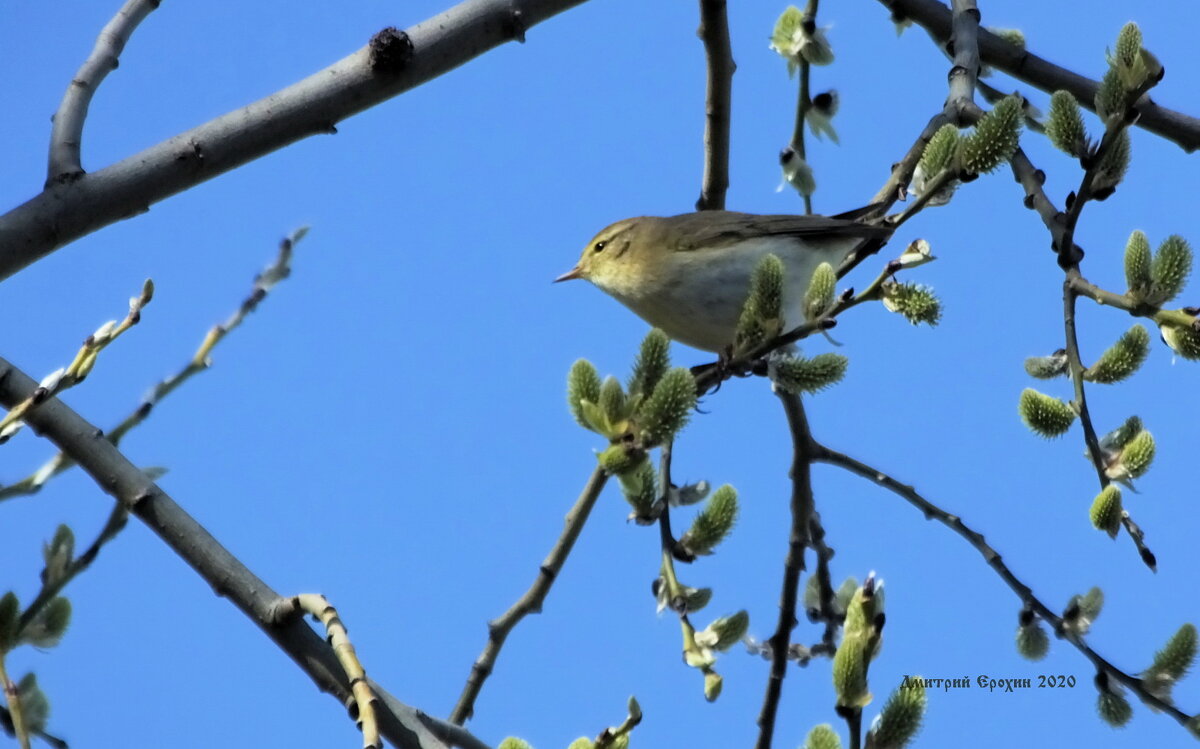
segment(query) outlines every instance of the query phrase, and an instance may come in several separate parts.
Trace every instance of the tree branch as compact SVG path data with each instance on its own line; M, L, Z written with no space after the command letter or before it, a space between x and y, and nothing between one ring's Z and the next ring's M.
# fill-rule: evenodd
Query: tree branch
M755 749L770 749L789 653L791 631L797 625L796 610L801 573L805 569L804 554L810 540L810 522L813 515L814 502L811 484L811 463L814 457L814 445L801 400L799 395L778 391L787 419L793 443L793 458L790 475L792 481L791 502L791 524L780 599L780 613L776 632L768 641L771 648L771 666L762 708L758 720L760 731Z
M119 220L144 212L153 204L296 141L320 133L333 133L337 122L428 81L505 42L522 38L526 29L585 0L468 0L403 32L385 28L367 46L311 76L265 98L178 135L108 167L65 184L55 185L0 217L0 281L61 246Z
M508 635L525 616L532 613L540 613L543 602L572 549L608 478L603 469L596 467L575 504L566 515L563 532L540 566L536 578L527 591L503 615L488 623L488 642L472 668L458 701L448 719L453 724L462 725L472 716L475 701L491 671Z
M248 617L311 678L318 688L333 695L344 706L354 700L346 675L329 645L302 619L279 624L276 617L282 599L110 443L98 429L54 397L26 414L28 424L53 442L81 466L99 486L158 535L211 586L218 595L227 598ZM395 746L410 749L428 749L447 746L434 735L422 719L383 711L379 717L381 734ZM6 360L0 358L0 404L10 407L28 397L38 384Z
M978 34L980 55L983 62L1046 92L1068 90L1083 106L1094 112L1094 100L1099 86L1098 82L1065 69L981 29ZM1144 95L1132 108L1138 113L1137 126L1175 143L1189 153L1200 147L1200 119L1159 106ZM898 18L911 19L922 27L938 42L944 44L950 39L952 31L952 13L938 0L878 0Z
M106 76L118 67L120 55L135 29L151 12L159 7L160 0L128 0L101 31L93 49L70 83L53 120L46 186L72 180L84 174L81 164L81 147L82 133L91 99Z
M868 480L900 496L923 513L926 519L936 520L959 535L975 548L989 565L1022 602L1052 626L1057 636L1066 640L1091 661L1096 668L1130 689L1146 704L1157 710L1168 713L1182 725L1186 727L1191 716L1149 692L1143 685L1142 680L1119 669L1091 648L1081 636L1069 634L1063 624L1063 619L1035 596L1031 588L1019 579L1004 562L1000 554L986 542L984 536L966 525L959 517L944 510L923 497L911 486L903 484L886 473L844 454L819 444L814 444L814 460L837 466Z
M732 56L725 0L700 0L701 23L697 32L704 44L707 62L706 122L704 139L705 147L705 162L701 194L696 204L697 210L723 210L729 182L728 166L729 156L732 76L737 68Z

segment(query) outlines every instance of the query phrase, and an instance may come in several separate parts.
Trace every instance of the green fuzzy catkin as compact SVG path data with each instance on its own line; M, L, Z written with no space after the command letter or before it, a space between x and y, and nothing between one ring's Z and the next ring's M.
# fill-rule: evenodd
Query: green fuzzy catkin
M800 393L814 394L839 382L845 375L848 365L848 358L838 353L824 353L810 359L795 357L786 357L773 362L773 380L780 389L793 394Z
M1153 663L1149 670L1151 674L1168 677L1172 681L1176 681L1183 677L1192 665L1197 651L1197 629L1192 623L1185 623L1171 638L1162 649L1156 653Z
M1121 525L1122 503L1121 493L1117 486L1109 484L1095 498L1089 512L1090 519L1094 527L1107 533L1110 537L1115 539Z
M1143 422L1138 415L1131 415L1120 426L1103 436L1100 441L1100 446L1103 451L1113 451L1124 447L1139 433L1144 430Z
M911 324L916 325L923 322L931 326L936 326L940 320L942 312L940 302L931 289L923 285L912 283L889 283L883 288L882 301L887 310L902 314Z
M1016 646L1019 654L1028 660L1039 661L1045 657L1049 649L1049 639L1047 634L1039 623L1035 622L1029 625L1018 627L1016 638Z
M1124 25L1119 33L1116 45L1115 54L1110 62L1114 65L1129 68L1140 62L1140 53L1142 46L1142 35L1136 23L1129 22Z
M1148 331L1141 324L1135 324L1087 370L1082 374L1085 380L1101 384L1112 384L1126 379L1138 370L1148 355L1150 337Z
M15 646L19 622L20 607L19 600L14 592L8 591L0 600L0 653L4 653L10 650Z
M983 174L994 171L1010 159L1018 144L1023 115L1021 101L1018 96L1008 96L996 104L993 109L982 117L977 124L974 132L964 139L960 148L962 166L968 173Z
M1142 430L1123 448L1118 466L1123 468L1123 473L1129 478L1138 478L1147 472L1155 456L1156 446L1152 434L1146 430Z
M1094 621L1102 611L1104 602L1104 595L1102 590L1097 587L1092 587L1088 592L1082 596L1074 596L1071 603L1077 604L1081 616L1089 620Z
M1115 728L1123 727L1132 718L1132 708L1127 700L1121 695L1105 690L1099 693L1097 703L1097 712L1106 723Z
M1124 268L1129 295L1135 299L1144 300L1151 287L1151 268L1152 260L1150 243L1146 235L1141 230L1136 230L1131 233L1126 245L1124 257Z
M1189 360L1200 360L1200 332L1191 327L1168 324L1160 324L1160 333L1168 346L1180 356Z
M1070 405L1058 399L1041 393L1031 388L1026 388L1021 394L1019 404L1019 413L1025 424L1035 433L1047 439L1060 436L1068 430L1076 418L1076 413Z
M737 494L731 485L723 485L714 492L707 502L703 510L696 516L690 529L680 538L679 543L693 555L703 555L712 553L713 549L726 537L736 523L738 512Z
M1118 122L1123 118L1128 104L1128 93L1125 88L1118 70L1114 67L1110 67L1102 79L1094 99L1094 105L1096 113L1106 125Z
M60 523L51 541L43 546L44 569L42 575L44 584L53 585L63 581L67 573L67 568L74 558L74 536L69 526Z
M533 749L529 743L517 737L511 737L511 736L504 739L499 745L497 749Z
M598 404L610 424L615 425L627 418L626 406L627 402L624 392L619 381L614 377L610 375L602 383L599 396Z
M902 687L893 691L882 710L877 724L870 733L867 744L874 749L902 749L913 739L920 729L926 708L927 698L923 680L920 676L910 679L911 685Z
M866 637L861 634L852 634L847 631L835 653L833 665L833 681L839 707L861 708L871 701L871 696L868 690L867 675L868 663Z
M628 383L628 389L630 397L652 393L656 385L669 368L669 338L660 329L652 329L643 340Z
M36 675L30 671L17 683L17 699L20 704L26 730L34 734L40 733L45 729L50 707L48 699L37 683Z
M594 366L587 359L579 359L573 364L568 377L568 403L575 419L581 426L594 431L593 427L585 416L582 402L598 403L600 397L601 381Z
M24 629L21 635L21 640L36 647L47 648L56 645L64 634L70 622L72 610L70 602L66 597L56 597L47 604L41 610Z
M811 730L806 738L803 749L843 749L839 736L833 729L830 724L821 724L816 726Z
M1045 132L1054 146L1077 158L1085 154L1088 137L1078 102L1070 92L1063 90L1055 92L1051 97L1048 117L1045 124Z
M570 744L567 749L595 749L595 742L591 739L587 737L579 737Z
M722 617L712 622L707 629L711 631L717 636L717 641L712 647L719 651L726 651L741 640L747 633L750 621L748 611L742 610L728 617Z
M768 254L760 260L753 271L749 295L742 309L737 328L737 340L741 349L751 348L778 334L782 328L782 300L784 273L784 267L781 260L773 254Z
M1193 261L1193 253L1187 241L1179 235L1171 235L1161 243L1152 261L1150 271L1152 289L1148 301L1153 304L1160 305L1173 299L1183 290L1191 270Z
M937 130L926 146L918 165L927 179L932 179L945 170L951 167L959 147L960 138L958 128L952 124L946 124Z
M836 272L830 263L821 262L814 271L804 298L804 306L806 317L809 321L816 320L828 311L833 303L837 279Z
M707 702L713 702L719 697L723 686L723 679L717 672L710 670L704 672L704 695Z
M1024 362L1024 368L1027 374L1038 379L1053 379L1065 375L1068 370L1068 362L1064 349L1052 355L1040 357L1027 357Z
M657 446L671 439L685 426L696 403L696 385L694 377L687 368L675 368L668 371L659 382L650 396L643 401L636 418L641 430L643 447L648 448Z
M634 511L634 516L638 518L650 518L654 503L658 500L657 475L650 461L646 459L632 471L618 476L625 499L630 504Z
M1127 172L1131 159L1131 141L1127 127L1123 128L1116 133L1110 146L1101 159L1094 172L1092 183L1092 197L1099 201L1105 199L1122 180Z

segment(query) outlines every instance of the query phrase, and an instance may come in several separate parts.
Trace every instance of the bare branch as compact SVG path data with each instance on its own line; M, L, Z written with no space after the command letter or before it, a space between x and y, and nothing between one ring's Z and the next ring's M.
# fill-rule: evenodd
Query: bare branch
M275 618L281 598L109 442L102 432L54 397L27 415L29 425L51 440L81 466L99 486L158 535L223 597L227 598L248 617L311 678L318 688L333 695L343 706L353 700L350 684L333 651L309 625L299 619L280 625ZM414 713L380 712L380 733L395 746L410 749L428 749L445 746ZM0 404L10 407L28 397L38 384L6 360L0 357Z
M1094 100L1099 86L1098 82L1058 66L981 28L978 35L980 56L983 62L1046 92L1067 90L1085 107L1094 111ZM1189 153L1200 147L1200 119L1159 106L1144 95L1132 108L1138 113L1137 126L1175 143ZM898 18L911 19L921 26L939 43L945 44L952 35L952 12L938 0L878 0Z
M732 77L736 69L732 55L725 0L700 0L701 23L697 32L704 44L707 61L706 122L704 139L705 147L705 163L701 194L696 204L697 210L723 210L729 182L728 166L729 156Z
M953 60L954 64L949 74L949 97L946 108L961 112L965 111L969 105L974 105L974 94L980 66L978 39L980 16L975 0L952 0L952 35L949 45L952 49Z
M814 444L799 395L778 391L778 395L783 405L793 442L793 459L790 472L792 482L791 501L791 523L780 598L780 612L776 633L768 640L771 650L771 666L762 708L758 720L760 731L755 749L771 749L775 721L787 666L791 631L797 625L796 610L800 577L805 568L804 553L810 542L810 522L813 515L814 502L811 484L811 463L814 457Z
M491 671L508 635L527 614L540 613L545 598L562 568L609 476L598 466L593 472L575 504L566 515L563 532L539 567L537 576L527 591L503 615L488 623L488 641L472 668L462 692L449 718L450 723L462 725L472 716L475 701Z
M437 77L502 43L523 37L526 29L585 0L467 0L403 32L386 28L368 45L323 70L265 98L217 118L98 171L87 174L70 183L55 185L0 217L0 281L61 246L119 220L144 212L153 204L308 136L334 132L337 122Z
M81 149L82 133L91 99L106 76L118 67L120 55L135 29L151 12L159 7L160 0L128 0L102 30L92 51L70 83L53 120L46 186L72 180L84 174L81 164Z

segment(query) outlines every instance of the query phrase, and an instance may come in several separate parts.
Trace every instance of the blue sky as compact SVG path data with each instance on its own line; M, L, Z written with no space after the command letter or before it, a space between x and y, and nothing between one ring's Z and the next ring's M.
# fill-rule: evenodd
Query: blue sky
M105 352L92 376L64 399L94 423L111 426L136 405L146 387L185 363L207 328L234 309L284 233L308 223L291 278L214 354L215 366L168 399L122 446L134 462L170 468L160 484L261 577L282 593L323 592L340 610L368 672L402 699L436 715L449 713L492 619L526 589L593 466L600 439L575 425L564 404L565 371L579 356L624 377L646 325L586 284L551 285L596 230L620 217L691 211L701 180L704 78L695 4L595 0L531 30L526 45L508 45L315 137L153 207L149 213L82 239L4 283L3 355L37 377L67 363L82 340L152 276L158 293L139 326ZM835 330L851 365L845 382L807 403L817 438L895 475L985 533L1013 570L1053 607L1099 584L1108 602L1088 641L1115 663L1137 672L1181 623L1200 619L1194 597L1196 367L1159 346L1130 383L1088 389L1099 430L1137 412L1159 440L1157 463L1126 502L1160 560L1157 575L1143 567L1127 537L1112 542L1086 519L1096 488L1078 429L1052 443L1030 435L1015 414L1024 358L1062 346L1061 277L1036 214L1021 208L1021 190L1004 171L967 185L949 206L924 212L851 281L862 287L904 242L924 236L941 259L907 276L937 288L946 311L939 328L915 327L875 306L853 310ZM76 608L72 627L58 649L12 653L10 672L36 671L52 702L51 730L79 747L144 746L350 746L359 741L343 711L146 529L135 522L67 592ZM973 549L893 496L822 465L813 476L838 579L875 570L888 585L885 647L872 667L873 715L901 676L1029 678L1074 674L1076 688L992 693L977 688L932 694L920 747L1050 745L1185 745L1183 729L1137 705L1130 726L1116 732L1095 717L1091 668L1073 648L1056 641L1044 662L1024 662L1012 647L1019 603ZM658 570L658 533L626 523L627 505L609 488L540 616L527 619L510 638L469 726L490 743L515 733L546 749L619 723L630 693L646 711L636 746L744 746L752 743L768 665L735 649L717 664L726 686L716 705L703 702L699 675L681 663L677 622L656 614L649 587ZM165 3L140 28L93 103L84 138L84 167L94 170L285 86L355 50L383 25L408 26L443 9L442 1L300 4L267 0L246 4ZM729 382L676 442L675 476L736 485L742 498L741 524L717 554L680 571L685 582L716 589L700 621L745 608L760 639L773 632L786 542L789 442L780 406L762 381ZM918 28L897 37L882 5L862 0L821 7L838 61L813 73L814 88L840 90L839 145L809 142L820 213L866 203L945 97L948 63ZM116 2L62 8L49 3L2 6L5 117L0 122L0 204L13 207L43 183L50 114ZM754 0L730 6L736 62L730 208L760 213L801 211L796 195L778 192L777 152L790 135L796 86L766 42L783 3ZM1187 111L1200 66L1179 4L1017 3L981 2L985 25L1023 28L1035 52L1095 78L1104 73L1104 52L1131 14L1168 71L1155 99ZM1122 292L1121 252L1131 229L1200 240L1194 205L1200 171L1177 147L1134 131L1132 173L1112 199L1086 208L1076 239L1088 250L1083 273L1101 286ZM42 544L62 521L90 540L111 502L77 471L0 508L0 586L32 599ZM814 724L837 720L827 661L788 670L775 745L797 747ZM1022 141L1058 205L1079 180L1077 165L1033 134ZM1081 301L1080 331L1085 358L1098 356L1132 321ZM0 483L18 480L51 455L50 445L25 432L0 451ZM1200 687L1186 679L1174 692L1183 710L1200 709ZM707 356L679 346L677 364L702 363ZM803 621L794 637L814 642L819 630ZM1047 97L997 75L995 85ZM1065 381L1038 387L1067 398Z

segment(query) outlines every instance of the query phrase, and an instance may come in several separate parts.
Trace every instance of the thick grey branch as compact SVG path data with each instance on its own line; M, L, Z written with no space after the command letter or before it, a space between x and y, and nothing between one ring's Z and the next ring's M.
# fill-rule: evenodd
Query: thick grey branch
M125 218L147 211L150 205L306 137L334 131L337 122L430 80L507 41L523 38L526 29L585 0L468 0L401 33L391 28L377 34L372 43L325 69L274 94L172 138L110 166L66 184L57 184L0 217L0 281L70 241Z
M74 179L84 173L81 164L81 147L82 133L91 99L107 74L118 67L119 57L134 30L160 4L160 0L128 0L100 32L93 50L70 83L53 120L46 186Z
M56 398L51 398L26 415L26 422L76 461L98 485L164 540L185 561L220 595L227 598L262 629L323 691L330 693L344 705L352 704L350 685L332 649L302 618L279 623L276 616L280 596L259 579L104 437L103 433ZM409 749L441 749L448 745L436 737L424 721L390 711L380 711L381 733L392 745ZM38 383L0 357L0 404L8 408L30 396Z
M1061 67L1006 41L984 29L978 31L979 51L983 62L1046 92L1066 90L1073 94L1082 106L1094 111L1094 99L1099 86L1098 82ZM1200 119L1159 106L1144 95L1133 107L1139 115L1135 125L1177 144L1189 153L1200 147ZM910 19L920 25L942 45L950 39L952 31L952 12L938 0L878 0L896 17Z

